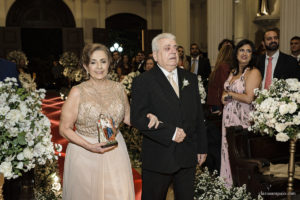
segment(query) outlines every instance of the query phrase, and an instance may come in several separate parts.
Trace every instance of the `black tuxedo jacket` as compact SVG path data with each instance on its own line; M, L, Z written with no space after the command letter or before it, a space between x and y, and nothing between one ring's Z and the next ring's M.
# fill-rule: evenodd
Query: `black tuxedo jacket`
M198 70L197 75L200 75L203 81L205 86L206 86L207 82L208 82L207 80L211 72L211 67L209 59L204 57L199 56L198 66ZM191 57L189 56L187 56L187 61L188 59L190 70L191 68L192 63L191 61Z
M297 64L297 62L293 57L288 55L281 52L280 51L278 59L276 64L274 73L273 78L282 79L294 78L298 78L299 81L300 79L300 68ZM262 75L263 79L264 78L265 64L266 55L262 55L258 57L257 67L260 71Z
M131 116L131 123L143 133L142 156L142 168L163 173L172 173L176 171L180 168L185 168L194 167L197 162L197 153L207 153L207 141L201 102L198 87L198 81L195 75L185 70L178 68L178 78L180 98L178 98L170 83L157 64L154 68L135 78L132 85ZM152 113L157 116L159 120L163 122L159 125L158 129L148 129L147 125L149 121L146 117L147 113ZM176 127L182 128L187 135L182 143L177 143L172 140ZM185 86L182 85L184 80L187 80L189 84Z

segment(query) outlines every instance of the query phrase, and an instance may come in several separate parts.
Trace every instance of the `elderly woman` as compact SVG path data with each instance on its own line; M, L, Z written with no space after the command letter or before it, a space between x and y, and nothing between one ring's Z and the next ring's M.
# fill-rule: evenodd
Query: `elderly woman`
M232 180L231 171L228 153L228 146L226 138L226 127L242 125L245 129L250 125L249 118L249 114L252 108L251 103L254 99L254 89L259 87L261 83L262 78L259 70L254 66L255 62L255 53L254 55L255 48L253 42L245 39L239 42L236 47L233 54L234 56L232 68L233 68L224 84L224 91L222 97L222 101L224 105L223 114L222 126L222 130L221 165L220 176L224 178L228 186L232 186Z
M126 146L122 134L118 131L115 138L119 146L105 147L106 143L98 141L98 133L97 124L99 117L103 115L108 116L113 126L113 130L118 130L118 125L123 122L130 125L130 109L127 97L123 87L120 83L109 80L107 77L111 60L111 55L108 49L104 45L98 44L88 44L83 48L82 59L82 64L84 68L89 75L89 79L72 88L68 97L62 108L59 130L61 135L70 141L66 151L66 156L64 168L63 195L63 200L81 200L85 199L102 200L114 200L118 199L127 200L131 200L135 199L132 171ZM146 114L150 118L149 127L158 126L159 122L154 115ZM74 132L74 125L76 129Z

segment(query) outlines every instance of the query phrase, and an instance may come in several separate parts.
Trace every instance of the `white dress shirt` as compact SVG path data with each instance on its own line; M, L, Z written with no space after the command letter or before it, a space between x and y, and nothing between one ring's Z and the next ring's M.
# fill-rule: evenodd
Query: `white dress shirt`
M196 58L191 57L191 67L193 64L193 62L195 62L195 67L193 72L191 72L197 75L198 71L198 67L199 57L198 55ZM193 61L194 58L196 60Z

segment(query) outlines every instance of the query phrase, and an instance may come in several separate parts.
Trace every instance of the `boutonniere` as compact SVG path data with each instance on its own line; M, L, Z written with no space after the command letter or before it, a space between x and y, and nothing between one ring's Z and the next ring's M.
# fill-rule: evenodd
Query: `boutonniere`
M182 89L185 87L189 85L189 81L188 80L184 78L183 83Z

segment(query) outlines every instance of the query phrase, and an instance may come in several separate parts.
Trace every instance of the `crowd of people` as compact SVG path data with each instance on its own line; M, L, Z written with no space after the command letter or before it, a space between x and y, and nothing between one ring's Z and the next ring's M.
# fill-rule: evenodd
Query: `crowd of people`
M248 115L252 109L251 102L255 99L254 88L261 88L268 89L273 79L300 78L300 68L296 59L279 51L279 33L277 29L270 29L265 32L263 42L265 54L257 54L253 42L247 39L242 40L235 45L231 40L225 39L220 43L217 61L212 71L209 60L200 50L197 44L193 43L190 47L191 55L187 57L182 46L178 46L174 35L167 33L160 34L153 39L152 44L153 53L146 59L144 52L140 52L130 61L129 56L125 54L120 56L119 52L112 52L113 59L110 66L110 54L106 48L99 44L87 45L83 52L83 66L89 75L90 79L73 88L62 110L60 129L62 135L72 142L68 146L66 158L64 185L64 199L73 199L80 194L100 196L100 199L133 199L133 193L131 175L126 147L120 132L117 137L119 147L102 148L103 143L97 144L94 126L100 111L113 117L116 126L122 121L139 129L143 135L142 158L142 176L143 182L142 199L165 199L169 186L172 182L176 199L193 199L193 178L195 174L195 167L197 163L201 166L205 162L207 155L207 134L198 86L197 75L202 77L204 86L208 89L207 101L208 111L213 115L222 116L222 139L219 171L229 188L233 184L232 179L226 134L226 127L240 125L246 129L250 124ZM121 77L133 71L138 71L143 74L135 78L133 82L130 107L126 95L118 83L114 83L106 79L109 66ZM77 177L82 171L87 180L83 187L78 179L82 179L82 175ZM292 47L293 57L298 58L300 50ZM291 40L291 45L296 46L299 38L295 37ZM80 160L78 155L84 155L85 163ZM131 184L121 184L124 180ZM74 123L77 129L73 131ZM91 184L89 188L85 186Z
M175 199L192 200L194 192L193 183L196 165L201 165L205 163L208 151L207 132L203 107L200 98L197 75L201 76L208 93L207 98L207 109L210 115L222 116L221 141L220 166L216 166L229 188L233 184L230 166L226 136L226 127L240 125L246 128L250 125L249 118L249 112L253 109L251 103L255 99L254 88L268 89L274 78L282 79L293 78L300 79L300 39L297 35L291 39L291 56L279 51L279 34L278 29L269 29L265 31L262 44L265 53L258 53L252 41L246 39L239 41L236 45L232 40L225 39L218 45L219 53L213 70L209 60L196 43L190 44L190 56L186 55L184 48L176 43L176 37L169 33L163 33L156 36L152 42L152 53L146 57L144 51L139 51L131 60L128 54L121 55L116 51L112 53L102 44L88 44L84 47L81 58L81 64L89 79L72 88L61 112L60 129L60 134L70 141L66 153L64 172L63 199L134 199L134 186L128 153L121 131L116 136L119 145L110 147L103 147L106 143L98 143L98 137L96 125L99 116L104 114L112 118L115 129L121 122L136 127L143 134L142 155L142 177L143 181L142 194L142 200L165 199L169 186L173 184ZM108 80L107 76L110 70L116 71L121 81L124 76L134 71L138 71L142 74L133 80L130 105L121 83Z

